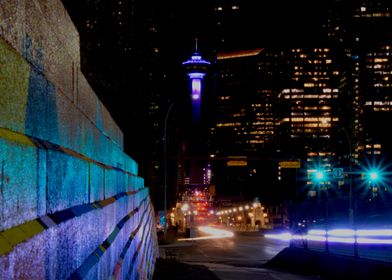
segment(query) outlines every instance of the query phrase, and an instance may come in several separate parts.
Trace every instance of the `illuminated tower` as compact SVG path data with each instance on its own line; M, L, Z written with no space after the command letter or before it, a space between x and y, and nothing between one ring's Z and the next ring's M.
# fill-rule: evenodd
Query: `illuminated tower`
M186 72L190 80L190 85L192 113L192 122L191 129L189 132L186 147L186 153L191 159L187 162L186 175L189 179L189 184L193 186L201 186L203 183L203 169L206 163L195 158L205 153L204 148L206 146L201 143L205 143L204 135L204 131L202 128L202 123L200 119L201 111L202 92L203 84L203 79L211 62L204 60L198 52L197 47L197 38L196 40L195 52L188 61L183 62Z
M197 51L197 39L196 41L196 49L194 53L189 60L182 63L186 68L187 74L190 79L192 104L193 118L194 121L198 121L200 117L200 108L201 100L202 86L202 82L207 70L207 68L211 63L205 60L201 56Z

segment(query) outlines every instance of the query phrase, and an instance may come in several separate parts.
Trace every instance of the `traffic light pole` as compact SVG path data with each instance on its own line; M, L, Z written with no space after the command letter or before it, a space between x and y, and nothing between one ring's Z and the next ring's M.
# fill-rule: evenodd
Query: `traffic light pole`
M349 208L348 212L349 218L349 225L352 226L353 226L354 222L354 218L353 199L352 180L352 154L351 141L347 131L343 126L343 130L347 139L348 144L349 148L349 172L347 173L349 176Z

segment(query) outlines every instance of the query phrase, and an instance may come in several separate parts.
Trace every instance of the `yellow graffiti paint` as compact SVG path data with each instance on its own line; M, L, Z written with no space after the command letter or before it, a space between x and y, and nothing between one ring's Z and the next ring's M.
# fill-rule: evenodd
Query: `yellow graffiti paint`
M12 251L13 249L13 248L2 234L0 234L0 256L8 253Z
M0 139L5 139L11 142L31 146L35 146L33 142L26 136L22 134L14 132L8 129L2 128L0 126Z
M2 39L0 37L0 116L0 127L6 127L24 134L25 129L26 109L27 104L28 90L30 67L28 63L11 47Z
M19 226L22 231L30 238L35 235L45 230L45 229L37 220L33 220L28 222L27 222Z
M26 233L22 231L19 227L15 227L4 231L4 232L1 233L4 238L13 246L17 245L22 242L28 239L29 238L26 234Z

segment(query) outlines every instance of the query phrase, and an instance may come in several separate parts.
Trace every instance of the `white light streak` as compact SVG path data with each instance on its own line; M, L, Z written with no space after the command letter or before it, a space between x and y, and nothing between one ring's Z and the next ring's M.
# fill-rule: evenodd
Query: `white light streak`
M226 238L230 238L234 236L234 233L230 231L218 229L212 227L206 226L201 226L197 228L199 229L198 230L204 233L210 234L210 236L206 236L190 238L179 238L178 241L191 241L200 240L215 239Z
M341 229L332 229L327 231L318 229L309 230L307 234L301 235L293 235L288 232L276 234L266 234L265 237L272 239L278 239L283 241L298 240L304 240L320 242L343 243L353 244L356 242L359 244L381 244L392 245L392 229L362 229L358 230L350 229Z
M290 233L282 233L280 234L265 234L265 236L266 238L275 239L286 241L290 241L293 237Z

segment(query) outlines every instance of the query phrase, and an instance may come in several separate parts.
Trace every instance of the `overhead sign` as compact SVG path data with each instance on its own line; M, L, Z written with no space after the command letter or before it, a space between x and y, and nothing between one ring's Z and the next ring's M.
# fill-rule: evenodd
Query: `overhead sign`
M301 166L300 160L290 160L286 161L280 161L279 163L279 167L284 168L300 168Z
M227 161L227 166L247 166L247 157L245 156L228 156Z
M344 177L344 173L343 168L333 168L332 171L332 177L335 179L343 179Z

